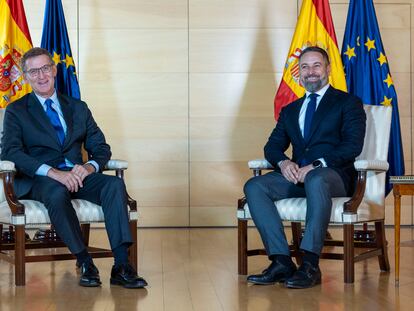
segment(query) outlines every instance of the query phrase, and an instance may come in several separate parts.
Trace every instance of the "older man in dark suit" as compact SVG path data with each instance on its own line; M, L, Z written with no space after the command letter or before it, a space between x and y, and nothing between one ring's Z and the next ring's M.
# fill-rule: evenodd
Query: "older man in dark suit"
M307 47L299 57L300 82L306 90L305 96L288 105L282 110L277 124L264 149L266 159L279 170L250 179L246 184L244 189L252 217L258 229L271 262L270 266L261 274L248 276L247 282L266 285L282 281L287 288L306 288L321 283L321 273L319 267L319 259L331 214L332 202L331 198L345 196L353 190L356 173L352 163L362 150L365 131L366 116L360 99L330 86L328 82L330 71L329 58L325 50L318 47ZM288 197L307 197L306 229L300 247L304 254L302 265L297 269L291 259L288 245L281 220L273 202ZM284 152L292 145L292 158L290 159Z
M133 243L128 224L127 201L126 189L123 181L119 178L102 174L102 170L110 158L111 152L102 132L95 122L86 104L82 101L57 93L54 87L57 69L49 52L41 48L32 48L22 58L22 67L26 81L30 83L33 91L8 106L5 112L1 159L15 162L18 173L15 180L15 191L18 198L41 201L47 209L52 223L58 234L76 257L81 274L79 284L88 287L101 286L99 273L84 243L78 219L71 203L71 199L84 199L102 206L109 239L115 259L111 274L111 283L129 288L139 288L147 285L144 279L138 276L135 270L128 262L128 247ZM83 145L88 154L89 160L84 164L81 151Z

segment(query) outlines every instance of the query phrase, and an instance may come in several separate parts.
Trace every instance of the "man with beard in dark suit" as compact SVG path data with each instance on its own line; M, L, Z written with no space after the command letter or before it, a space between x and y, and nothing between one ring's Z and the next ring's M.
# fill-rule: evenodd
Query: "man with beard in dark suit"
M102 206L108 235L115 262L111 272L110 283L128 288L139 288L147 285L146 281L140 277L128 261L128 247L133 243L129 227L126 190L123 180L117 177L102 174L102 170L111 157L111 151L102 132L95 122L86 104L82 101L57 93L54 87L57 68L49 52L41 48L32 48L22 58L21 63L25 78L31 85L33 92L10 104L5 111L1 158L15 163L17 174L14 183L16 196L20 199L28 199L40 201L45 205L53 225L59 235L77 259L77 264L80 268L80 286L95 287L101 285L99 273L85 245L76 213L71 203L71 199L83 199ZM81 149L83 145L88 155L88 161L83 163Z
M299 59L300 82L306 90L305 96L291 103L282 110L277 124L264 148L265 158L279 170L250 179L246 184L244 190L252 217L259 231L271 263L269 267L260 274L250 275L247 279L249 283L266 285L281 282L288 288L307 288L321 283L321 272L319 268L319 259L331 214L332 204L331 198L346 196L353 192L356 175L353 163L362 150L366 123L366 118L361 99L336 89L329 85L330 64L328 55L325 50L315 46L304 49ZM300 247L304 253L302 265L297 269L291 258L282 222L273 201L291 197L307 197L306 227ZM292 145L292 158L288 157L284 152Z

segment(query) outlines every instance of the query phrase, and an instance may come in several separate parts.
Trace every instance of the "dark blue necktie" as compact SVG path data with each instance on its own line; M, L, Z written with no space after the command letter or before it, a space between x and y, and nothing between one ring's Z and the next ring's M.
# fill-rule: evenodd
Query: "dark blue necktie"
M308 103L305 116L304 129L304 138L305 142L308 142L310 134L311 126L314 113L316 109L316 100L319 95L312 92L309 96L310 100Z
M60 143L62 146L65 139L65 135L63 127L61 122L60 121L57 111L52 107L53 102L50 98L45 101L46 107L46 113L52 125L55 130Z

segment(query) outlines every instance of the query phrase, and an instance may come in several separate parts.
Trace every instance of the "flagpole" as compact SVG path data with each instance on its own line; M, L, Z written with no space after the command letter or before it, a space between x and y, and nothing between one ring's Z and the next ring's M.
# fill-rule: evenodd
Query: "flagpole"
M79 24L80 20L79 15L80 10L79 9L79 0L77 0L77 59L78 61L77 66L78 70L77 75L79 83L80 84L80 61L79 54L80 48L79 43L80 45Z

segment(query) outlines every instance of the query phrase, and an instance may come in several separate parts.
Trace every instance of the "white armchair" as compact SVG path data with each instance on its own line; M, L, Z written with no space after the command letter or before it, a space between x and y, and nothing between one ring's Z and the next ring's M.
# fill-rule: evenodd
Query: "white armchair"
M344 260L344 282L349 283L354 283L354 263L372 256L378 256L381 271L389 271L389 267L384 228L385 206L385 177L388 166L387 160L392 110L391 107L364 105L367 118L367 126L363 149L354 164L358 174L357 186L353 197L342 197L334 198L330 222L332 224L341 224L343 228L343 241L325 241L325 245L338 246L343 246L344 252L340 254L336 253L322 253L321 258L337 259ZM306 198L291 198L276 201L275 205L282 220L290 221L292 225L293 243L291 250L292 255L300 262L301 256L299 249L301 234L301 223L305 221L306 215ZM247 258L254 255L265 254L264 250L247 250L247 221L251 218L248 206L244 198L239 200L237 213L238 221L238 274L247 274ZM354 241L354 224L375 222L375 242L360 242ZM271 164L262 159L249 161L249 167L257 177L262 171L272 169ZM355 256L354 247L361 247L369 250Z
M0 161L0 175L1 173L0 186L0 259L3 259L15 265L15 282L16 286L25 285L25 266L26 262L33 262L59 260L76 259L73 255L68 252L50 252L46 254L31 254L26 253L26 249L40 249L66 247L63 242L55 241L38 241L25 239L25 228L38 228L46 225L50 225L50 221L48 213L44 205L40 202L32 200L17 200L13 188L13 183L15 172L15 167L13 162L7 161ZM80 222L85 242L92 257L99 258L112 256L112 250L90 246L89 241L90 223L104 223L104 216L101 206L97 205L85 200L71 200ZM128 196L129 220L129 224L134 243L129 249L129 259L131 264L137 269L137 220L138 218L136 201ZM114 171L119 178L123 178L124 172L128 167L128 162L121 160L110 160L107 164L105 170L109 170ZM1 234L4 225L12 228L15 237L13 242L2 242ZM2 134L3 115L4 110L0 109L0 133Z

